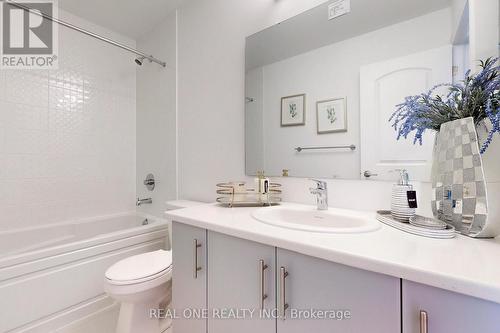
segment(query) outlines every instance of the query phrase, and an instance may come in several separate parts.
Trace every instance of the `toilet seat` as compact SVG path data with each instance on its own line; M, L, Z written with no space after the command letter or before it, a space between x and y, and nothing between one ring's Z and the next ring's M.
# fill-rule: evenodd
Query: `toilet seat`
M150 252L133 256L120 261L111 266L106 272L105 275L107 282L113 285L129 285L138 284L158 279L160 279L166 275L171 276L172 264L172 255L171 251L159 250L158 251Z

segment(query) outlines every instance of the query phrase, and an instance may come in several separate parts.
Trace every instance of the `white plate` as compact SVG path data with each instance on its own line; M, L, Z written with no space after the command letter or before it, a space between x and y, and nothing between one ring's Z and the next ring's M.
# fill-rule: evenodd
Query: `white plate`
M403 215L412 214L416 211L413 209L402 209L400 208L394 209L394 206L392 210L391 208L391 212L399 214L405 214Z
M443 230L447 228L447 227L446 223L436 219L423 217L423 216L416 215L410 218L410 224L411 224L417 227L422 227L431 230Z
M433 238L447 239L454 238L456 234L454 227L448 225L446 230L433 230L414 226L410 224L399 221L392 218L389 211L378 211L377 214L377 219L383 223L400 230L409 233L416 235Z

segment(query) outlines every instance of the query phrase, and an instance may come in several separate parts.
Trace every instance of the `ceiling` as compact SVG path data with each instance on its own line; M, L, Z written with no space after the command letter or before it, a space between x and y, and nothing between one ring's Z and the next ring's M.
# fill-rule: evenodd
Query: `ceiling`
M138 39L153 28L172 12L186 2L186 0L102 0L58 0L59 7L64 10L99 25L133 39Z

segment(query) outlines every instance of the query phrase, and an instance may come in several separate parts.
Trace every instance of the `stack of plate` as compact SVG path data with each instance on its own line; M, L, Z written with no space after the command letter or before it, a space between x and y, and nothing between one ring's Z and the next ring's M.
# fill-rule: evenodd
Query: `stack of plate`
M377 211L377 219L381 222L395 228L403 231L409 233L421 236L433 238L448 239L456 237L456 232L454 227L446 224L444 229L432 229L424 227L416 226L408 223L404 223L393 218L390 211ZM414 219L427 219L427 218L416 215Z
M392 217L397 220L403 222L409 222L409 219L415 215L415 209L409 207L408 202L407 192L413 190L412 186L408 185L394 185L392 190L391 213Z
M434 218L430 218L417 215L411 217L409 221L411 225L424 228L436 230L443 230L447 228L447 224L445 222L438 220Z

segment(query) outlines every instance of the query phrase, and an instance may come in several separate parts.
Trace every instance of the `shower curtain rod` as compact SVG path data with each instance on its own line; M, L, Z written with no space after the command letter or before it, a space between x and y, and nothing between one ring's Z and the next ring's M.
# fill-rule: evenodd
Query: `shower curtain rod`
M94 38L103 41L107 43L118 47L124 50L128 51L158 64L166 68L166 62L160 60L151 55L149 55L143 52L111 39L92 32L79 27L72 24L59 19L57 19L40 11L34 10L22 4L16 2L5 0L0 0L0 1L32 13L73 30L77 31Z

